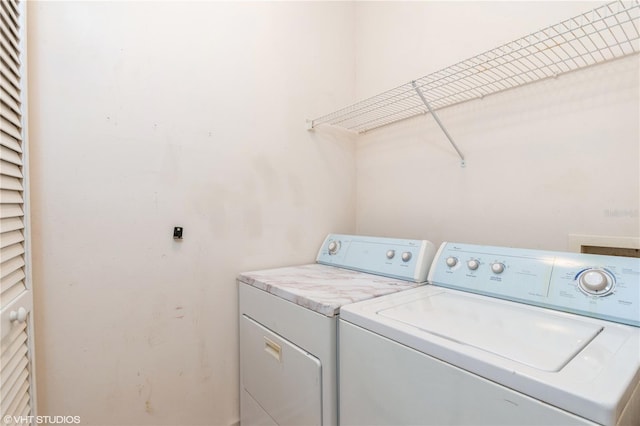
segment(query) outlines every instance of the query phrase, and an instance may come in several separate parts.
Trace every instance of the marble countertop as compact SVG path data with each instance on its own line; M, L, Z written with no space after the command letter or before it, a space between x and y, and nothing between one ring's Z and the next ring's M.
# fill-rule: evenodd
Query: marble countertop
M238 277L239 281L329 317L337 315L341 306L412 288L421 285L417 283L390 278L319 264L304 265L241 273Z

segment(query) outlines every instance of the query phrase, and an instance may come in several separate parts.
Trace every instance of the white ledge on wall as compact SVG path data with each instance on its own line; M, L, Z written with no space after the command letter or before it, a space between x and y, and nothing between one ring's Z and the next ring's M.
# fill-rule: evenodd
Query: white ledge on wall
M617 1L609 3L463 61L344 108L309 121L307 128L311 130L323 125L330 125L360 134L428 112L432 114L458 154L464 167L464 157L434 112L440 109L569 72L640 52L640 1L628 1Z

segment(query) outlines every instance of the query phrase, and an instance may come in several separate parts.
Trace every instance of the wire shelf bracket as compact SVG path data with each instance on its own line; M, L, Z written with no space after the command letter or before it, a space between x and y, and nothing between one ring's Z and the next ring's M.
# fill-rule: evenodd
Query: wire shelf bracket
M423 114L430 113L443 131L460 157L463 165L466 160L434 112L440 109L549 78L555 78L562 74L638 53L640 49L640 0L617 0L594 9L470 58L334 112L307 121L307 129L313 130L322 125L329 125L360 134Z
M451 144L458 154L461 160L461 167L465 167L466 164L464 156L452 138L449 133L440 120L438 116L429 103L414 80L411 83L415 90L417 94L420 98L432 116Z

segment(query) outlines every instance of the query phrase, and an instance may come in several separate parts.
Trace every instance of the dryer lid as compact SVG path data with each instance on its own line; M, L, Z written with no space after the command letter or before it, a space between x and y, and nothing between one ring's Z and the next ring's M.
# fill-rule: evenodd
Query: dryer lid
M559 371L569 362L602 331L602 327L593 323L583 322L565 315L550 311L524 309L518 304L446 292L441 292L423 297L379 311L378 315L400 322L446 339L491 353L540 370L554 372Z

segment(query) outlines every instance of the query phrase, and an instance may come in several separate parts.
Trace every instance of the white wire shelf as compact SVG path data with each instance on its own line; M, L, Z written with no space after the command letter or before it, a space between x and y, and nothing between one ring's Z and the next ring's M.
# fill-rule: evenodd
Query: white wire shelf
M431 112L437 120L437 115L433 112L442 108L475 99L530 83L640 52L640 1L634 0L612 2L473 57L332 113L317 118L308 122L308 128L313 129L321 125L332 125L357 133L362 133L425 113ZM463 155L458 151L463 162Z

